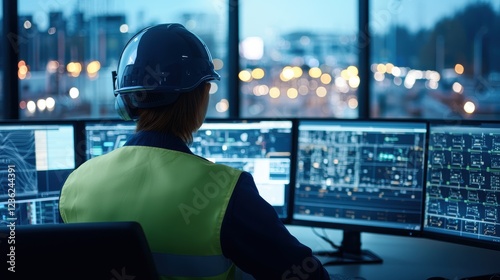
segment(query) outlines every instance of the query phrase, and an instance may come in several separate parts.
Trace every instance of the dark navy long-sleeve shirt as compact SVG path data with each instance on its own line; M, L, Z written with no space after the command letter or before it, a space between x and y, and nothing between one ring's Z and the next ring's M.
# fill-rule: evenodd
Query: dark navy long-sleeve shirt
M244 172L240 176L229 202L221 227L221 245L224 256L231 260L243 271L258 279L329 279L328 274L318 260L313 256L310 248L302 244L293 236L289 232L279 218L273 207L260 196L254 181L250 173ZM132 136L127 142L125 146L148 146L173 150L193 154L189 148L181 139L170 134L148 131L140 131Z

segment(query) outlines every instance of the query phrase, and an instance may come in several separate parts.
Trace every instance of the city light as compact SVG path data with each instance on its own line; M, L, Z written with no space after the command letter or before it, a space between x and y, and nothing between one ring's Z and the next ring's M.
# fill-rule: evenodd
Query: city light
M347 84L345 79L341 77L337 77L336 79L335 77L335 82L334 82L336 87L339 88L347 87Z
M227 99L221 99L216 105L216 110L221 113L226 112L229 108L229 103Z
M397 67L393 67L391 72L393 76L398 77L400 77L402 73L401 68Z
M343 79L347 81L347 79L348 81L350 77L348 71L344 69L344 70L341 71L340 75ZM376 72L379 73L383 73L381 72Z
M475 111L475 104L473 102L469 101L468 101L464 104L463 108L466 113L471 114Z
M288 98L293 99L297 98L298 97L298 93L297 89L293 88L289 88L287 91L287 94Z
M353 66L349 66L346 70L347 70L350 77L357 76L359 72L357 68L358 67Z
M284 67L280 75L280 79L285 82L286 81L288 81L294 78L295 76L295 74L292 68L293 67L287 66L285 67Z
M379 82L382 82L385 78L385 74L381 72L375 72L374 75L374 79Z
M24 60L22 60L18 62L18 78L22 80L26 78L29 78L29 69Z
M211 83L211 87L209 91L209 94L215 94L218 90L218 84L213 82L209 82Z
M353 97L354 98L350 98L348 101L348 107L352 109L356 109L358 106L358 101L357 99Z
M263 69L261 68L254 68L256 69L252 70L251 75L253 78L254 79L258 80L263 78L265 75L265 73Z
M463 91L463 87L460 83L456 82L454 83L453 83L452 87L453 91L457 93L462 94Z
M387 71L386 65L384 64L378 64L376 68L377 70L377 72L384 73L388 72Z
M321 69L317 67L312 67L314 68L310 68L309 72L309 76L312 78L318 78L320 77L322 73Z
M316 95L321 98L326 96L327 94L327 90L326 88L321 86L322 87L318 87L316 90Z
M259 86L255 86L253 90L254 95L257 96L267 95L269 93L269 89L267 85L257 85Z
M430 89L434 89L433 90L437 89L439 84L438 83L437 81L433 80L428 80L426 83L426 87Z
M272 87L269 91L269 96L274 99L278 98L280 95L280 90L276 87Z
M95 74L100 70L101 66L99 61L91 61L87 66L87 72L90 74Z
M56 72L59 67L59 62L55 60L52 60L48 62L46 68L47 72L51 73L52 74Z
M293 75L294 73L294 78L300 78L303 74L303 72L301 68L297 66L293 66L295 67L292 67Z
M220 70L222 69L224 65L223 60L216 58L214 60L213 58L214 70L218 71L216 70Z
M129 30L129 26L127 24L124 24L120 25L119 29L121 33L127 33Z
M456 64L454 68L455 72L460 75L464 73L464 66L461 64Z
M331 75L327 73L325 73L321 75L320 79L322 83L326 85L331 83L332 79Z
M80 74L82 70L82 66L81 63L77 62L71 62L69 63L68 63L66 68L69 74L73 77L78 77Z
M24 20L23 27L26 29L30 29L32 27L32 23L28 20L26 20L25 22Z
M36 104L38 108L40 111L44 111L46 108L46 100L44 99L39 99Z
M264 52L264 42L262 38L258 37L247 37L249 38L245 38L241 43L241 46L242 54L245 59L252 60L258 60L262 59Z
M395 76L397 77L394 77L393 82L395 85L400 86L402 84L402 80L399 76Z
M386 72L390 74L392 74L393 68L394 70L394 65L392 63L388 63L384 66L386 67Z
M35 102L30 100L31 101L28 101L26 106L28 110L30 113L34 113L36 110L36 104Z
M24 101L20 101L19 106L19 108L23 110L26 109L27 104L26 101L22 100Z
M69 96L73 99L75 99L79 97L79 92L78 88L74 87L70 88L69 92Z
M238 76L240 80L244 82L248 82L251 81L252 77L251 72L247 70L243 70L239 72Z
M52 97L48 97L45 101L47 109L50 111L52 111L54 109L55 105L55 101Z
M348 82L350 87L353 88L358 88L360 83L360 78L358 76L354 76L350 78Z

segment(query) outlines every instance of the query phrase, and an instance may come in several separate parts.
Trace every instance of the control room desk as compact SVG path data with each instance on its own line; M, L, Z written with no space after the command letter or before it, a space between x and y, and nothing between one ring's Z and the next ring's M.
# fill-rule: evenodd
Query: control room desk
M396 236L366 233L361 233L362 249L368 249L383 259L383 264L364 264L356 265L352 264L346 265L327 266L327 270L332 274L342 274L348 276L359 276L369 280L424 280L430 277L437 276L445 277L449 279L460 279L460 278L500 272L500 251L496 251L416 237ZM311 247L313 251L330 250L330 245L314 234L311 228L287 225L290 232L303 243ZM342 231L327 229L327 235L336 244L340 244L342 237ZM322 234L321 228L316 231Z

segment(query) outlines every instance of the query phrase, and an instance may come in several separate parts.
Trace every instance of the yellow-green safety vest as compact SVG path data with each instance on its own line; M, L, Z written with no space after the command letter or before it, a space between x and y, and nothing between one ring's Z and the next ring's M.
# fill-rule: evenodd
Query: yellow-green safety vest
M221 226L231 194L242 171L220 164L216 164L191 154L159 148L142 146L125 146L107 154L92 159L86 162L70 174L62 189L59 205L61 216L65 222L136 221L142 225L153 255L158 270L163 279L232 279L236 268L232 262L223 256L220 241Z

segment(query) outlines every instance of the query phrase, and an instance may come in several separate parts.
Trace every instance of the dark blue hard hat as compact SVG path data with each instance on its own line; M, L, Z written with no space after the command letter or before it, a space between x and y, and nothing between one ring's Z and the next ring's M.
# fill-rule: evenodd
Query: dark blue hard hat
M215 72L211 54L206 45L198 36L187 30L182 24L172 23L170 24L161 24L145 28L130 39L123 50L118 64L117 71L113 73L113 83L115 96L122 99L123 103L130 108L151 108L170 104L176 100L181 93L191 91L203 82L220 79L219 73Z

